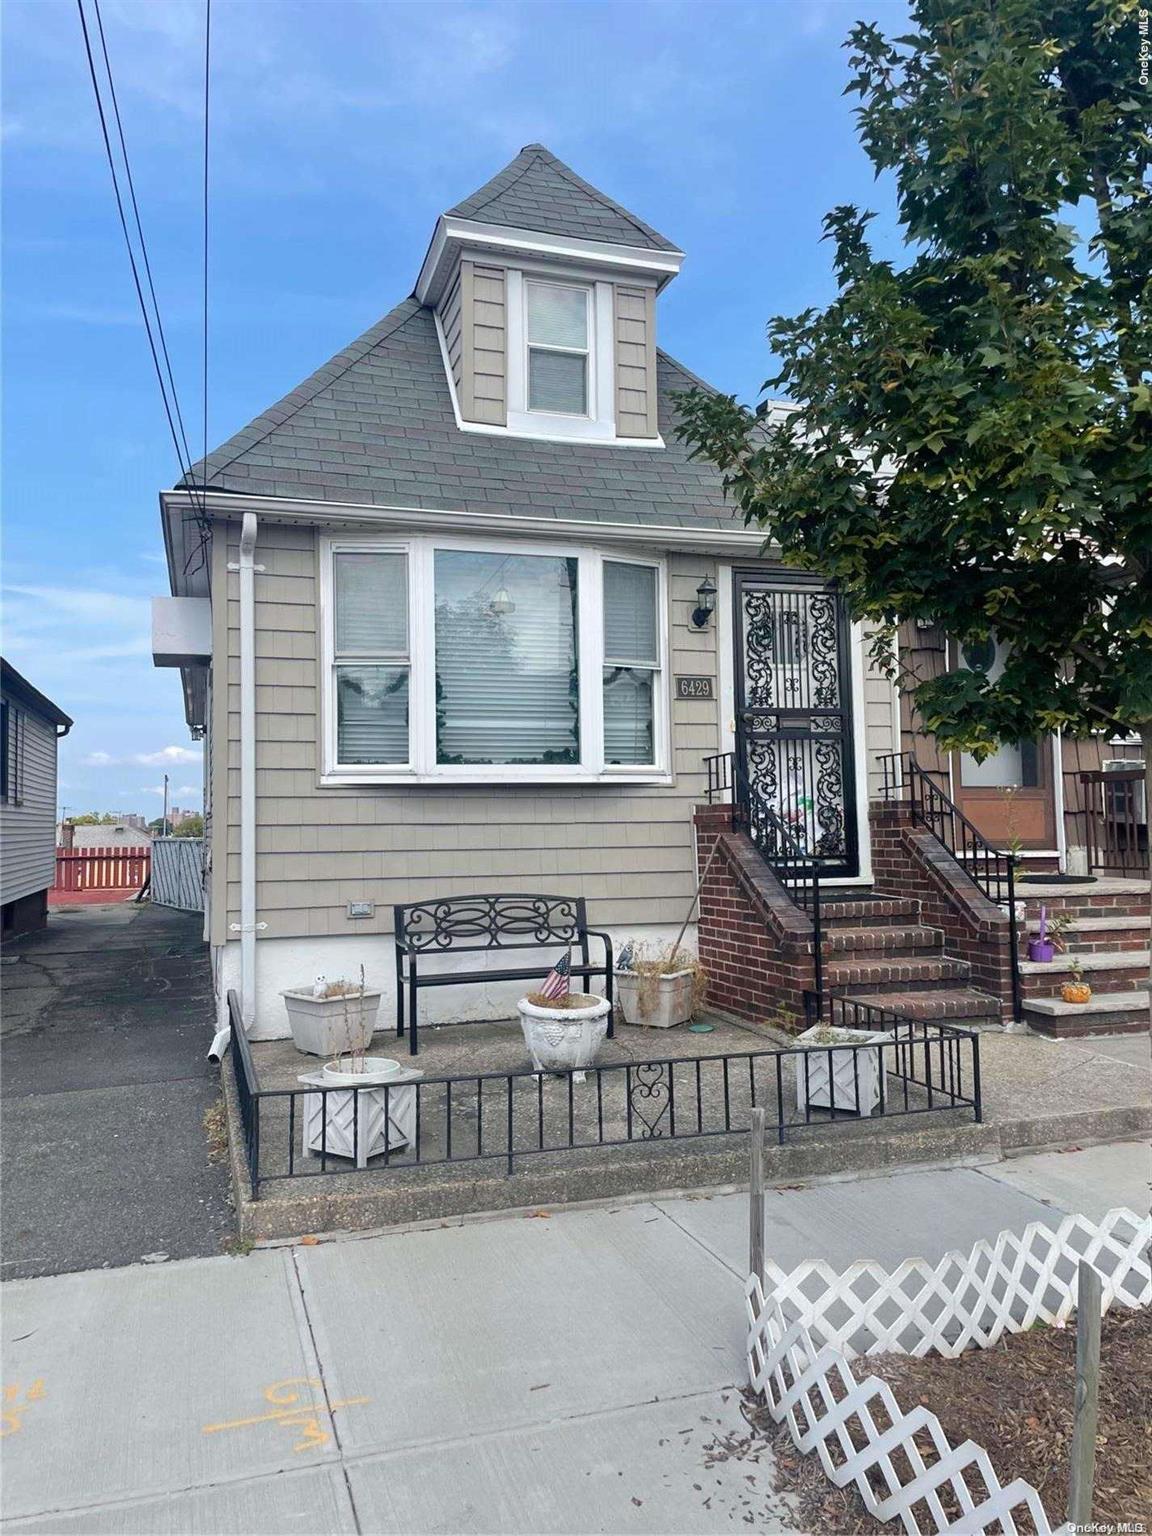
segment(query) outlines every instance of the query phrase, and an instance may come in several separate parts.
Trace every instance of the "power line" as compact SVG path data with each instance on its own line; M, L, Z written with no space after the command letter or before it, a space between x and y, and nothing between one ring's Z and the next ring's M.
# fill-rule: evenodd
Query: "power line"
M151 354L175 451L183 474L188 473L181 449L181 444L167 390L134 250L129 231L102 97L92 50L87 21L82 0L76 0L81 24L88 65L99 117L106 156L112 178L113 188L119 217Z
M91 0L97 25L108 88L140 250L140 262L133 245L102 92L95 61L83 0L77 0L88 66L121 227L159 388L177 461L194 507L201 538L185 563L185 573L198 553L202 565L208 530L207 506L202 487L199 496L191 477L192 460L153 277L131 167L98 0ZM206 455L207 431L207 367L208 297L207 268L208 168L207 164L209 51L206 22L205 60L204 273L204 389L203 422ZM144 294L145 282L152 305L151 313ZM143 266L145 277L142 282L139 266Z
M173 372L154 284L149 256L141 218L105 36L99 0L92 0L109 89L110 97L147 284L154 311L158 338L167 373L175 417L180 433L186 464L191 467L191 455L179 403Z

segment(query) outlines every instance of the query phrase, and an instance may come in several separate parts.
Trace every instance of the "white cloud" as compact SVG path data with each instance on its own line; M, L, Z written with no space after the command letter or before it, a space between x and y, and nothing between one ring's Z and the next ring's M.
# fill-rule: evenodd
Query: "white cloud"
M134 753L122 756L114 756L102 750L91 752L81 759L83 766L98 767L129 765L163 767L178 765L199 764L202 758L200 749L171 745L155 751Z

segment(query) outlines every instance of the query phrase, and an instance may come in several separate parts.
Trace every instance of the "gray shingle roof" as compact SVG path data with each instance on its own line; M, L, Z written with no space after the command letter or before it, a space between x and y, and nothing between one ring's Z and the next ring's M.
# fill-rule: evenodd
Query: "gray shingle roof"
M447 215L562 236L670 251L679 249L646 223L588 183L538 143L524 147L516 158L480 189L448 211Z
M658 423L665 449L540 441L462 431L457 427L431 311L410 297L293 391L208 456L206 481L211 488L268 496L636 524L732 526L733 508L723 497L719 476L710 465L693 462L674 437L671 393L699 382L671 358L658 352ZM203 465L195 465L191 481L203 484Z

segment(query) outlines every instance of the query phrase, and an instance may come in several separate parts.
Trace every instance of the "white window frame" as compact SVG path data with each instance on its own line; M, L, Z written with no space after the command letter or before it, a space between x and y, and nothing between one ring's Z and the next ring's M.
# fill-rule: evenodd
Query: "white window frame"
M319 623L321 634L321 743L320 784L327 786L374 784L626 783L671 784L668 604L666 561L659 557L632 556L580 545L415 535L405 540L382 537L325 537L320 540ZM435 720L435 551L449 550L575 558L578 570L577 634L581 760L579 764L441 764L436 761ZM409 666L409 761L407 765L342 765L337 761L334 558L335 553L403 552L408 556ZM603 561L644 565L656 569L659 676L654 688L656 760L654 764L605 765L603 735Z
M507 432L513 435L597 441L616 441L613 332L614 312L613 284L606 281L584 279L530 267L506 268L507 370ZM577 415L528 409L528 288L531 283L584 290L588 306L588 331L587 414ZM542 348L561 352L564 348Z
M414 625L412 607L413 582L411 554L407 542L375 541L370 544L334 541L325 561L328 596L324 607L329 617L326 627L326 693L330 695L331 707L327 711L327 736L325 762L333 765L333 771L356 775L367 765L339 765L336 670L341 666L357 666L406 667L408 672L408 756L405 762L387 765L367 766L370 771L410 772L412 768L413 716L413 645ZM406 560L408 606L407 619L407 644L404 652L338 652L336 645L335 555L341 553L399 554Z
M593 290L587 285L528 275L523 280L524 311L523 364L525 375L525 394L527 410L535 417L558 415L574 421L595 419L596 394L594 368L596 344ZM582 357L585 362L585 410L570 412L548 412L530 404L532 351ZM578 347L534 341L531 336L528 315L530 292L533 287L558 289L579 294L584 302L585 346Z
M601 557L601 613L600 617L602 652L601 657L601 711L603 711L604 673L608 666L626 666L629 670L653 671L653 740L654 764L605 764L605 771L614 775L651 773L663 762L667 762L668 745L660 733L668 718L667 707L662 708L661 699L667 692L666 623L666 604L663 576L657 567L655 617L657 629L656 663L634 660L609 662L603 647L603 635L605 619L603 600L603 568L604 564L635 565L650 569L656 568L656 562L637 557L606 553ZM603 742L603 720L601 726L601 746Z

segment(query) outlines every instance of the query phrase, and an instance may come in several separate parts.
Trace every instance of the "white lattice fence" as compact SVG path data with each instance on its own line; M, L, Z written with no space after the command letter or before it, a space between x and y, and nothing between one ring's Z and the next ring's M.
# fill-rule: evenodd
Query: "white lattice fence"
M1068 1216L1056 1228L1033 1222L1019 1234L1004 1230L994 1241L981 1240L966 1254L953 1250L934 1265L921 1258L908 1259L892 1272L871 1261L858 1262L841 1273L816 1260L786 1272L769 1260L765 1265L764 1284L787 1322L800 1321L819 1343L833 1345L850 1357L893 1351L921 1356L933 1352L953 1358L969 1347L989 1347L1006 1333L1025 1330L1038 1321L1061 1326L1075 1308L1077 1265L1084 1258L1103 1276L1102 1311L1117 1303L1129 1307L1152 1304L1152 1219L1118 1207L1096 1222L1082 1216Z
M921 1404L905 1415L889 1386L874 1376L858 1383L844 1355L830 1344L820 1344L800 1320L787 1321L774 1294L765 1295L759 1278L753 1275L748 1281L749 1361L753 1387L763 1393L774 1420L786 1423L798 1450L818 1453L824 1472L838 1488L854 1483L867 1507L879 1520L901 1519L907 1532L917 1536L926 1529L976 1536L995 1524L1008 1536L1017 1536L1016 1515L1026 1512L1038 1536L1062 1536L1071 1529L1065 1524L1054 1534L1036 1490L1021 1478L1002 1486L986 1452L971 1440L953 1448L936 1416Z

